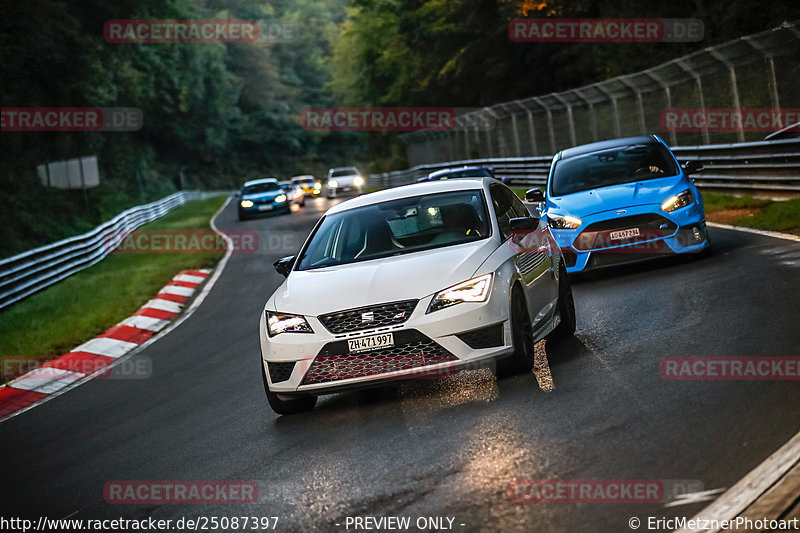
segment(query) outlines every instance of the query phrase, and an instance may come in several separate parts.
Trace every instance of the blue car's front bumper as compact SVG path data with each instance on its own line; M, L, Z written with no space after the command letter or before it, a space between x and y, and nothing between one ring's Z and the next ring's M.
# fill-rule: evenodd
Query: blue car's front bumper
M577 272L660 257L667 255L701 252L709 246L703 206L695 202L691 205L672 212L662 211L659 204L649 204L602 212L583 217L581 225L574 229L552 229L552 233L564 253L568 273ZM634 229L639 230L639 236L620 238L614 233Z

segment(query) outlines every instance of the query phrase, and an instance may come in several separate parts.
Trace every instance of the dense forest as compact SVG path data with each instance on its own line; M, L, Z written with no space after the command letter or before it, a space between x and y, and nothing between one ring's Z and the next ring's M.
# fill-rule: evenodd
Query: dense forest
M0 133L5 160L0 175L3 205L0 215L0 256L85 230L129 206L184 188L233 188L251 176L321 173L331 165L356 163L369 170L389 170L405 164L404 145L397 134L306 131L300 125L301 110L311 107L435 106L474 107L581 85L644 68L707 46L774 27L784 21L800 19L800 1L780 0L764 3L718 0L619 0L612 2L596 0L121 0L29 0L3 3L0 12L1 107L134 107L142 110L145 126L136 132ZM515 43L508 38L508 21L523 17L640 17L699 18L706 24L702 42L649 44L645 50L637 44ZM112 44L103 39L104 22L114 19L237 19L258 21L261 32L257 43ZM93 154L99 157L101 185L86 192L43 188L35 171L37 164Z

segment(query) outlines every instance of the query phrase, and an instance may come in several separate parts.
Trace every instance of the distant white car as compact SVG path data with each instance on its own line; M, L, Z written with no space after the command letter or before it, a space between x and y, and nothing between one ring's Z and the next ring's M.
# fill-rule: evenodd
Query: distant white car
M305 207L305 194L302 187L290 180L278 181L278 183L285 192L291 204L295 204L301 207Z
M360 171L355 167L340 167L338 168L331 168L328 173L326 184L326 197L331 198L343 193L350 193L363 194L366 185L366 181Z
M530 215L518 197L507 187L493 178L473 178L416 184L373 193L335 205L319 221L297 256L277 260L274 268L287 278L268 300L259 323L263 379L269 404L279 414L290 414L313 409L317 395L399 379L448 374L464 366L496 360L502 374L531 369L533 362L533 343L543 338L558 338L571 335L575 328L574 304L563 257L546 223Z

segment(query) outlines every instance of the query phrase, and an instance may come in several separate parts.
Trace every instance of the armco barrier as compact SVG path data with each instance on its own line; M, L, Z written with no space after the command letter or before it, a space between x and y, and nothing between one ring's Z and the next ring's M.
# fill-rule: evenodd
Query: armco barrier
M800 193L800 138L782 140L728 144L675 147L671 148L679 161L698 160L704 164L705 171L692 176L699 187L726 189L734 191ZM491 167L497 176L510 178L512 185L531 186L545 183L552 156L537 157L487 158L419 165L405 170L370 175L368 179L372 186L391 187L412 183L431 172L441 169L467 165L481 165Z
M0 260L0 309L3 309L65 278L100 261L112 251L126 233L134 230L142 225L157 219L190 200L202 199L229 193L222 192L181 191L157 201L129 209L89 232L21 253L12 257ZM109 240L109 236L114 236L113 240Z

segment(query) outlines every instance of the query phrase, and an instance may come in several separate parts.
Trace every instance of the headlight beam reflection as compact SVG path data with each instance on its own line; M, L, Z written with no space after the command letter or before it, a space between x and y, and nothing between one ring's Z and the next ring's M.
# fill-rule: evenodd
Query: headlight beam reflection
M533 373L541 390L545 392L552 392L555 388L550 368L545 349L545 342L540 342L534 346L534 364L532 370Z

